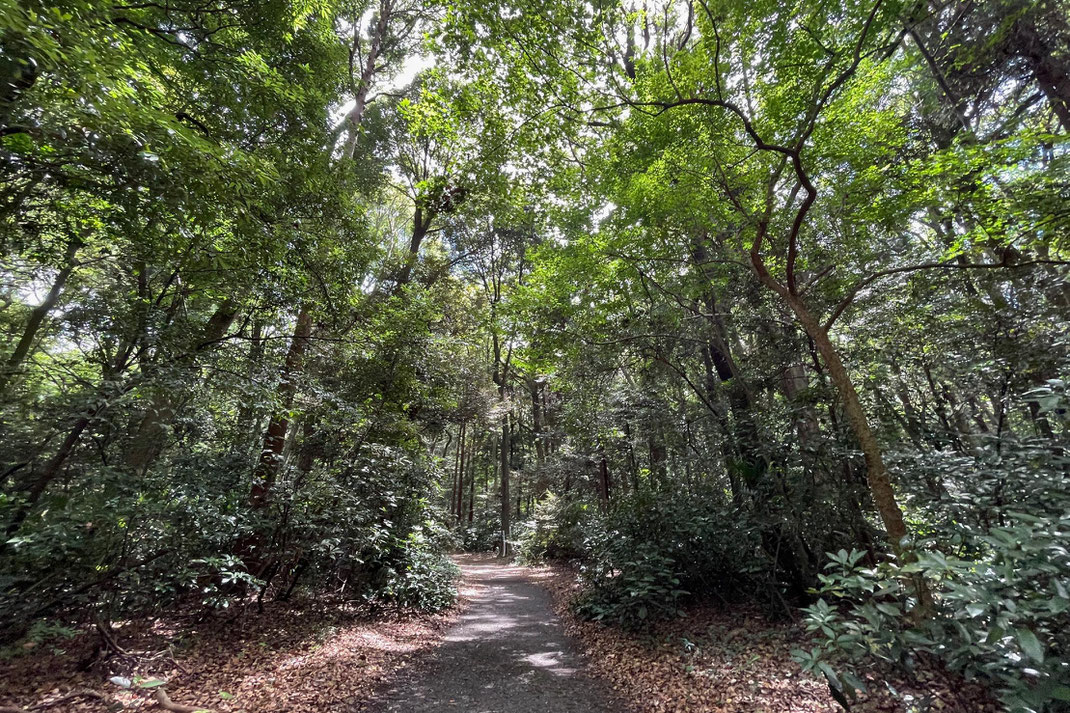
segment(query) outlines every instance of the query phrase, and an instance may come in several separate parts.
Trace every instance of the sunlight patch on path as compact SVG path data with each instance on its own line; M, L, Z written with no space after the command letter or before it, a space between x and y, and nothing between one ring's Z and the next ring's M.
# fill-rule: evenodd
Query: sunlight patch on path
M548 594L532 581L537 574L530 569L503 564L491 558L467 555L456 558L463 571L469 606L435 652L423 664L412 668L363 709L380 713L435 713L442 711L473 713L620 713L623 709L612 701L602 685L582 675L582 664L551 608Z

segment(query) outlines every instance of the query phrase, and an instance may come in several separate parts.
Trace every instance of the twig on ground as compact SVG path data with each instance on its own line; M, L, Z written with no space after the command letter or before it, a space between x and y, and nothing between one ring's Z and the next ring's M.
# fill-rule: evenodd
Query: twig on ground
M109 622L99 619L95 623L95 627L98 631L104 643L106 649L116 654L121 657L130 658L130 653L120 646L115 639Z

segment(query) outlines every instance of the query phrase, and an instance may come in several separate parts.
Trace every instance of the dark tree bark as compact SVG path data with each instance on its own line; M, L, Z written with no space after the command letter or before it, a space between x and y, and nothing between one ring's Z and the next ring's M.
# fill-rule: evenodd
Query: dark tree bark
M629 421L625 420L623 426L623 431L628 447L628 459L629 471L632 481L632 490L638 494L640 487L638 468L638 460L636 457L635 450L632 438L632 429Z
M57 476L77 445L83 433L104 406L97 406L90 413L79 418L74 424L53 456L41 469L35 476L33 481L28 490L26 500L15 513L6 530L7 537L16 533L40 499L47 488Z
M667 449L657 434L651 434L648 438L648 448L651 472L660 481L664 481L667 475Z
M501 544L498 556L505 558L511 556L511 544L509 540L511 528L510 473L510 446L511 440L510 417L507 411L502 418L500 445L500 476L501 498ZM503 395L504 401L504 387L500 387Z
M302 481L311 473L317 460L323 456L324 446L324 435L318 427L318 418L314 415L309 415L303 423L301 444L297 459L297 470L301 477Z
M471 526L474 520L475 480L476 482L475 472L474 468L470 468L469 481L469 491L468 504L467 523ZM470 459L470 463L474 463L474 459Z
M603 450L600 455L599 466L599 490L601 503L604 511L608 511L609 504L611 493L611 487L610 472L606 455Z
M1024 58L1031 70L1038 85L1048 101L1064 130L1070 130L1070 67L1066 58L1059 58L1050 46L1049 37L1039 30L1032 18L1026 16L1015 24L1013 43L1019 55Z
M434 212L418 204L414 210L413 227L408 251L404 259L404 263L395 280L394 294L398 294L405 285L410 281L412 271L418 258L421 245L427 234L434 216Z
M744 480L756 479L765 469L765 460L761 454L761 446L753 408L754 404L753 395L731 350L729 334L714 291L710 288L703 292L701 300L708 329L708 336L703 355L706 372L706 398L704 404L722 426L725 436L724 458L734 502L741 503ZM692 242L692 263L707 282L713 283L708 270L708 252L704 242L705 238ZM723 409L718 409L717 383L720 383L726 396L733 423L729 424Z
M296 381L302 370L303 360L312 331L312 319L307 307L302 307L298 314L292 339L285 360L277 393L279 400L279 408L269 421L258 463L254 471L254 480L249 496L249 503L254 509L267 505L281 463L289 425L288 413L293 404L296 391Z
M463 518L463 504L464 482L466 466L466 459L467 441L466 437L467 425L467 421L463 421L461 427L460 434L458 464L456 475L456 489L454 495L454 502L451 507L455 513L457 522L460 523Z

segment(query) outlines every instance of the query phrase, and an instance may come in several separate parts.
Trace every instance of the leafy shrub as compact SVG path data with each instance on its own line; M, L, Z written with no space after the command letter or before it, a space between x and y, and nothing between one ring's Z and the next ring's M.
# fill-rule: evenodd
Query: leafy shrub
M404 607L410 607L430 612L440 611L454 605L458 595L455 584L461 572L445 555L428 548L422 537L413 536L405 547L403 561L388 569L383 587L372 595L372 599L383 599Z
M501 528L499 515L495 512L480 512L474 514L473 522L468 524L460 531L461 547L465 552L488 552L496 550L500 542L500 532Z
M1011 713L1070 711L1070 515L1039 517L1017 513L1011 522L975 538L974 546L984 549L972 559L943 554L929 542L907 559L907 565L887 561L873 568L857 566L863 553L839 551L828 565L829 574L822 576L821 599L807 610L807 627L818 636L818 645L809 652L796 651L796 658L811 672L821 671L845 689L862 688L858 673L889 667L912 670L923 660L938 661L952 670L996 688ZM925 580L933 595L932 611L920 617L910 612L917 604L913 594L917 578Z
M593 619L612 621L634 629L654 619L673 616L684 599L693 594L726 596L763 586L760 581L769 566L761 552L759 535L725 503L718 493L690 493L650 492L618 502L597 531L585 541L586 560L580 572L587 589L577 602L577 613Z
M453 602L452 566L435 554L453 547L453 537L424 497L431 474L420 453L370 443L351 459L304 474L288 466L279 472L275 497L267 508L248 509L247 463L224 456L176 457L165 470L152 468L135 480L119 469L96 469L96 487L73 499L60 494L48 496L46 513L24 525L0 552L0 642L25 635L36 620L47 616L66 621L134 616L161 609L178 600L196 600L209 607L224 608L271 582L270 595L284 595L295 582L345 582L347 596L376 598L433 610ZM252 571L237 553L257 533L267 533L260 566Z
M28 654L42 645L51 644L52 653L63 653L58 647L64 641L74 638L79 632L77 630L56 622L47 620L38 620L32 624L23 636L21 646L0 646L0 660L9 659Z
M531 520L521 524L522 530L518 537L516 556L521 563L529 564L548 559L573 559L581 557L584 553L587 535L595 525L597 517L592 506L579 500L558 496L548 491L537 504Z
M903 488L910 494L912 527L920 536L903 564L891 560L874 567L860 567L861 553L841 551L832 556L821 579L820 600L807 610L808 627L817 636L817 647L795 655L807 670L824 673L847 689L860 686L858 673L891 668L910 671L921 663L936 663L997 690L1009 712L1070 711L1070 491L1066 486L1067 459L1063 448L1049 438L1003 439L970 455L952 452L899 453L893 460ZM1062 382L1054 381L1029 393L1049 420L1065 420L1069 411ZM916 582L924 581L934 600L924 613L915 610Z
M643 542L626 552L606 542L597 550L599 557L584 569L583 576L589 588L577 601L575 608L578 614L593 620L610 620L626 628L637 628L654 619L670 617L677 612L677 601L688 592L679 588L681 581L672 558L665 556L653 542Z

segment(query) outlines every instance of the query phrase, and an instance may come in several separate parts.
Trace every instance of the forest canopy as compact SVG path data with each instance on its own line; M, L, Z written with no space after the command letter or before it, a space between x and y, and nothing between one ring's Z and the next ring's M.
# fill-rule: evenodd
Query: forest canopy
M1067 711L1070 703L1070 403L1065 385L1070 364L1070 17L1064 0L657 0L265 0L0 0L0 614L0 639L10 644L47 621L107 623L191 603L216 610L308 589L366 603L442 610L457 597L447 552L463 549L577 562L583 585L576 612L614 626L639 629L696 601L759 606L775 616L804 617L815 641L795 658L848 697L874 672L938 666L986 686L1008 711Z

